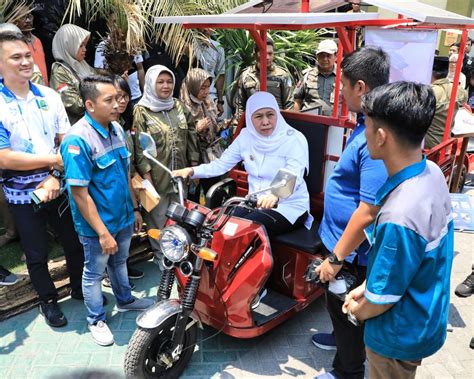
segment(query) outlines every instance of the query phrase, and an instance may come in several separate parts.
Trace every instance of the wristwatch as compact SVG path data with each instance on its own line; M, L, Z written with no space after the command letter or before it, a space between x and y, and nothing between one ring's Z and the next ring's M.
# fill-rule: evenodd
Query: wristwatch
M338 259L336 255L334 253L330 253L328 257L328 260L330 264L337 265L342 265L343 263L343 259L342 261Z
M224 105L225 101L224 103L224 100L218 100L217 103L221 105Z
M56 169L52 169L49 171L49 175L54 177L55 178L59 180L61 180L63 176L63 174L60 170Z
M348 309L348 313L347 315L348 319L353 325L358 326L360 325L360 323L359 321L352 312L352 309L350 308Z
M140 204L138 204L137 207L136 207L132 210L135 212L141 212L142 208L142 205Z

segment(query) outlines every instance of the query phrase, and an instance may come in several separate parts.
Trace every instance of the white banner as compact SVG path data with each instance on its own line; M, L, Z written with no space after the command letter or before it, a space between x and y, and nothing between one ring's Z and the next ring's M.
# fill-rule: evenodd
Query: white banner
M427 84L431 84L431 79L433 63L438 35L437 31L400 30L384 29L366 28L365 33L365 46L376 46L380 47L389 54L391 61L390 78L390 82L404 80Z

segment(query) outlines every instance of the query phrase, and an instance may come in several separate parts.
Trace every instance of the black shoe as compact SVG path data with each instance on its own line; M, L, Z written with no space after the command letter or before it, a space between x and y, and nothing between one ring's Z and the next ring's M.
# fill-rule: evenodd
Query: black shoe
M131 279L139 279L144 277L144 273L142 271L135 269L131 267L127 267L128 271L128 278Z
M53 327L61 327L67 325L67 320L65 316L60 309L58 305L56 300L51 300L47 302L40 301L39 311L44 317L47 324Z
M474 271L469 275L468 275L464 281L457 286L455 290L455 294L460 297L467 297L471 296L474 292Z
M82 290L78 291L76 291L72 290L70 295L71 297L72 298L78 300L84 300L84 298ZM104 294L102 295L103 301L103 306L105 306L108 304L108 300Z

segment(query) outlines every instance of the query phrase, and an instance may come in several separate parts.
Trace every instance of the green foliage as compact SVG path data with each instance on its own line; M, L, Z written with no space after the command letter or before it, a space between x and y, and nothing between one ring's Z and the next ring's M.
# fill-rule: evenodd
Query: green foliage
M314 61L315 51L322 35L328 32L325 28L317 30L283 31L270 31L268 37L274 41L275 48L274 61L277 64L288 69L295 79L299 79L303 70L314 65ZM227 69L233 70L235 81L243 69L255 63L254 54L254 42L248 31L242 30L217 30L218 39L225 51L228 62Z

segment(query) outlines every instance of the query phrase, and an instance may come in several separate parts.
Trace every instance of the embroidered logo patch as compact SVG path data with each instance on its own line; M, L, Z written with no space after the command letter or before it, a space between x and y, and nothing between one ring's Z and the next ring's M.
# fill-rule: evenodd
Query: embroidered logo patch
M46 101L42 99L41 99L39 100L38 101L38 107L42 110L47 111L49 109L48 105Z
M75 155L79 155L80 153L80 147L78 146L73 145L69 145L68 148L68 153Z

